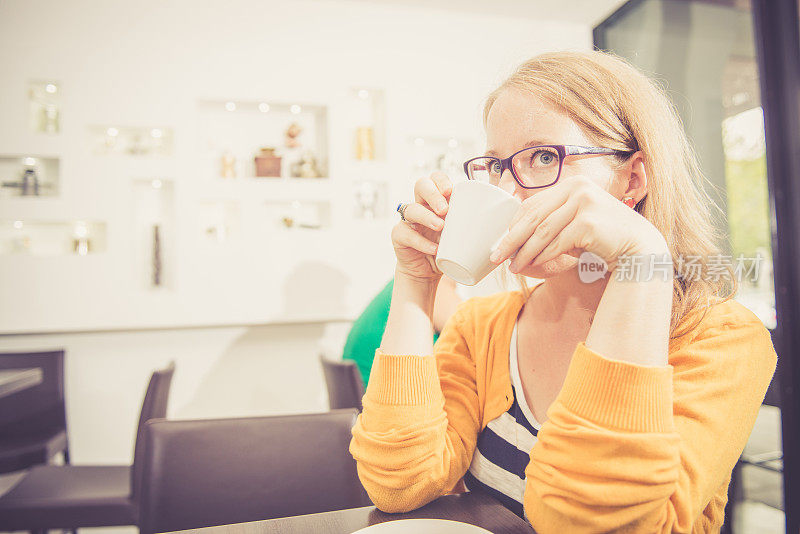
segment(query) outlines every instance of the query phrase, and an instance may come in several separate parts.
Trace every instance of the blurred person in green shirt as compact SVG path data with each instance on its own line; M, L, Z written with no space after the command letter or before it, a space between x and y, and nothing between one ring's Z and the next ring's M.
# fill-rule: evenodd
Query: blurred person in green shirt
M390 306L394 279L392 279L373 299L353 324L347 338L343 353L343 360L351 360L356 363L365 385L367 385L376 349L379 348L387 322ZM435 344L444 325L462 300L456 291L456 283L446 276L442 276L435 297L433 316L434 335L433 340Z

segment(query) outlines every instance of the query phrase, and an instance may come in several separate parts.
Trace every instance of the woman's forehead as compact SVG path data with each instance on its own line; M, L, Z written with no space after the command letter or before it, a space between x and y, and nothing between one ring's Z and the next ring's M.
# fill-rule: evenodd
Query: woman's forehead
M536 140L546 144L586 144L586 138L577 123L546 101L526 92L511 88L501 93L493 104L487 117L487 149L498 154L508 154L529 143Z

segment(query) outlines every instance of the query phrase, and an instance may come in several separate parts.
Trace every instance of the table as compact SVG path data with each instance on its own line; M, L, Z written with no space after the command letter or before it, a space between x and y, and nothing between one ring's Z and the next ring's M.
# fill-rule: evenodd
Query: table
M23 390L33 387L42 383L43 375L41 368L20 368L16 369L0 370L0 398L5 397Z
M461 494L444 496L417 510L401 514L390 514L382 512L374 507L366 507L268 520L182 531L186 533L211 534L349 534L368 526L392 520L422 518L448 519L469 523L483 528L495 534L536 534L531 526L497 501L487 495L475 491Z

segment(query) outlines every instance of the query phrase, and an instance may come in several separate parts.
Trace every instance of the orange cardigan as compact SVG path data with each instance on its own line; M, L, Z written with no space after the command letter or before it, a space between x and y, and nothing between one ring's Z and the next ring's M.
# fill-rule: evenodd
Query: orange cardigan
M668 367L651 367L611 360L578 343L562 389L547 413L548 419L541 427L527 467L523 509L538 534L622 531L629 532L707 532L719 529L723 519L730 474L750 434L777 361L769 332L752 312L731 300L711 306L701 323L688 334L670 342ZM389 512L409 511L456 489L469 466L480 430L512 406L512 390L509 372L509 344L515 321L525 300L520 292L508 292L464 301L446 325L431 356L384 354L378 349L360 415L353 429L350 450L356 461L360 479L377 508Z

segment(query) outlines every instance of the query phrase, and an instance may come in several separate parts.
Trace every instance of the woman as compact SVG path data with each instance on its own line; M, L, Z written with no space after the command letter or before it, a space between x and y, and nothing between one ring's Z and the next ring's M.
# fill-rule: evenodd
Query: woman
M509 269L520 276L544 279L533 288L465 301L444 328L434 354L431 345L431 303L440 275L432 261L453 184L441 173L416 182L414 200L392 233L397 263L390 316L350 445L362 482L376 506L386 511L412 510L452 490L486 491L529 521L537 532L709 532L721 527L731 470L745 445L777 361L768 332L755 315L731 299L733 278L720 276L707 196L702 193L700 170L679 121L665 95L651 81L622 60L601 52L569 53L544 54L526 62L488 98L484 111L488 156L464 164L471 179L487 179L522 199L522 206L492 258L498 264L510 258ZM592 252L609 266L605 276L591 283L581 282L577 258ZM636 259L636 277L628 270Z

